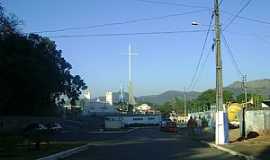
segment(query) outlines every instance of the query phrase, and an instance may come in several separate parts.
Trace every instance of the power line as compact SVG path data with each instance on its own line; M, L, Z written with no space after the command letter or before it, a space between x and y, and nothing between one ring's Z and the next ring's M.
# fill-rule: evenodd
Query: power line
M196 10L187 12L172 14L170 14L162 16L153 17L147 18L135 19L126 21L118 22L107 23L95 25L88 26L82 27L71 27L59 29L53 30L47 30L32 32L35 33L50 33L59 32L75 30L82 30L98 28L110 26L114 26L118 25L129 24L141 22L148 21L159 20L168 18L173 17L185 15L196 13L199 13L206 10L204 9L199 9L201 10Z
M222 37L225 43L224 43L232 60L232 62L236 70L240 76L243 75L240 69L239 64L236 59L230 47L230 46L223 33L221 33L222 35Z
M252 0L248 0L246 4L245 2L245 5L236 13L238 14L235 14L232 18L227 24L224 28L223 30L226 30L235 20L245 8L249 5Z
M195 88L198 82L200 77L201 77L202 72L203 72L209 57L211 52L211 50L209 50L207 55L203 63L202 62L201 72L200 70L199 74L193 84L191 88ZM222 4L223 0L221 0L219 4L219 8ZM211 26L211 21L210 24Z
M270 25L270 22L268 21L258 19L247 17L236 15L237 18L249 21L258 23ZM222 12L229 15L235 16L235 14L225 11Z
M199 70L202 59L206 45L207 41L211 28L213 20L213 16L211 16L211 18L209 26L207 31L206 36L204 40L202 49L200 55L199 60L196 66L195 71L190 84L188 87L188 90L191 90L194 85L194 82Z
M195 88L200 78L202 73L204 70L207 63L208 59L210 55L211 52L212 54L211 50L209 50L207 55L203 63L202 64L201 71L200 71L198 76L197 77L197 78L194 83L192 87L193 88Z
M223 1L224 0L221 0L219 4L219 8L220 7Z
M210 8L205 6L191 5L185 4L175 3L169 2L159 1L145 0L135 0L135 1L147 3L156 4L167 5L176 6L180 6L188 8L199 8L210 9Z
M128 36L145 35L156 35L169 34L173 34L188 33L192 33L205 32L208 30L180 30L176 31L166 31L148 32L144 32L126 33L112 33L94 34L85 34L67 35L60 35L50 36L48 37L55 38L78 38L95 37L107 37L124 36Z

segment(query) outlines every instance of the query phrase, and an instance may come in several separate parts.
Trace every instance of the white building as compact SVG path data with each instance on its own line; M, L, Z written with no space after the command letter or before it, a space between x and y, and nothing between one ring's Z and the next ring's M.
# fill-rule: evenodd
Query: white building
M87 90L83 90L83 95L82 93L83 97L84 98L85 98L89 100L90 102L91 97L91 93L89 89L85 89Z
M83 110L83 115L109 115L118 114L117 108L114 106L110 104L103 102L97 101L95 102L91 102L86 105Z
M106 94L105 102L111 105L113 105L113 95L111 91L107 91Z
M136 111L137 110L141 112L146 112L150 110L151 110L151 106L150 106L147 104L143 104L141 105L136 107Z
M160 113L160 112L154 109L150 106L147 104L143 104L141 105L136 107L135 109L136 113L145 114L155 114Z

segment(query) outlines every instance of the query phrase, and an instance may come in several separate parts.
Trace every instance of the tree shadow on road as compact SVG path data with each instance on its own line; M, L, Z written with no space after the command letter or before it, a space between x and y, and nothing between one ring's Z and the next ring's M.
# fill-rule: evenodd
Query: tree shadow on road
M210 148L206 145L199 143L201 142L192 141L188 139L174 140L176 139L153 139L151 140L137 141L133 141L129 143L124 143L108 144L92 146L86 151L72 156L67 159L72 160L84 160L88 159L95 160L106 160L110 159L113 160L115 159L120 160L124 159L133 160L138 160L138 159L142 160L146 159L161 160L203 160L201 159L209 160L213 159L214 160L218 159L223 160L227 160L239 159L223 152L217 150L213 148Z

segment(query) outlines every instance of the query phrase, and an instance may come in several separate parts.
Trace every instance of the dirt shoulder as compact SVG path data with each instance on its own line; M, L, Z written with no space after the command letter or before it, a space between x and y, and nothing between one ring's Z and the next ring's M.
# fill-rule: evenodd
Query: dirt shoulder
M270 157L270 135L268 135L258 136L258 137L246 140L238 141L238 140L240 136L239 129L233 129L235 130L230 130L230 144L226 145L224 145L222 146L230 149L244 154L253 156L260 159L266 159L268 160Z

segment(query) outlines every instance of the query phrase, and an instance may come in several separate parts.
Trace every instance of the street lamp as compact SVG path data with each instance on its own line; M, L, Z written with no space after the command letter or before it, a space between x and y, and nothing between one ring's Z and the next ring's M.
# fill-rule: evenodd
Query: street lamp
M192 26L196 26L201 24L196 21L193 21L192 24Z

